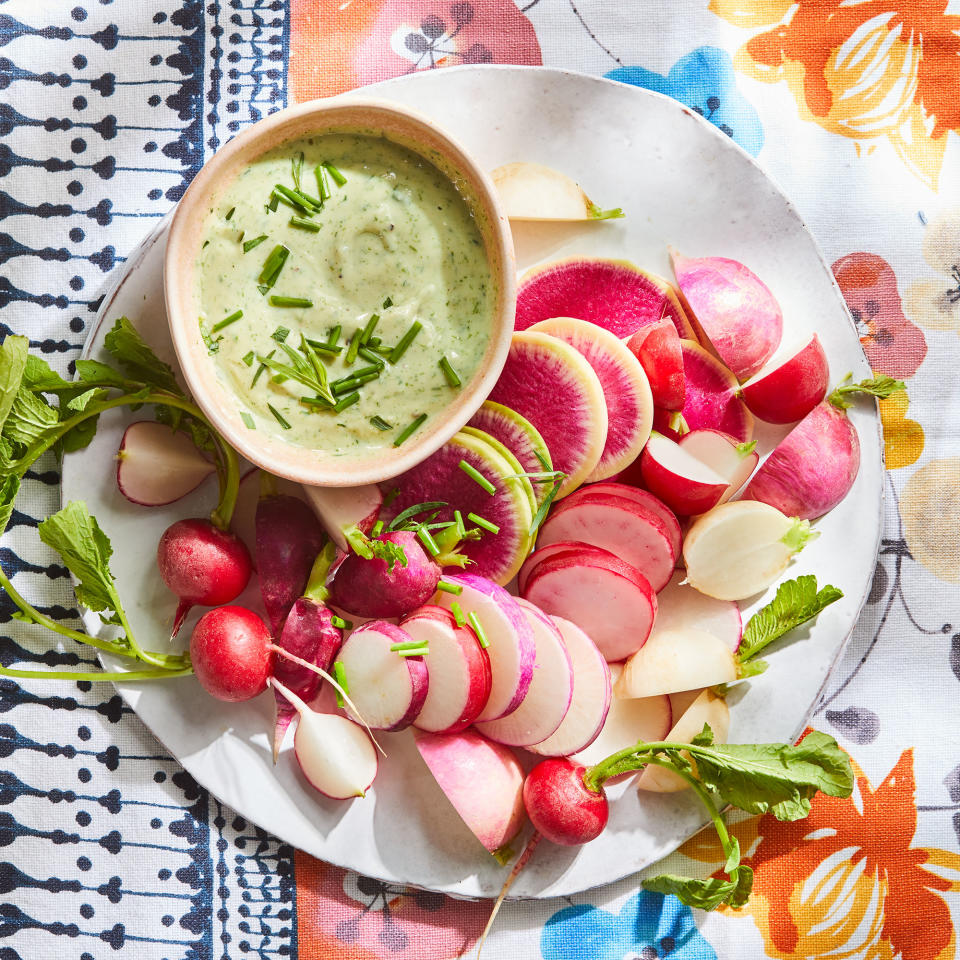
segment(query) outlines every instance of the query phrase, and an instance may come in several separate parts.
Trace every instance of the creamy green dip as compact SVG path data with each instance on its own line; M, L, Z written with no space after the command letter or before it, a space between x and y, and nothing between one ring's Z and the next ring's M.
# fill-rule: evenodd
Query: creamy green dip
M494 291L482 236L467 204L448 177L419 155L386 139L365 135L329 134L288 143L264 155L234 179L208 214L197 273L201 329L221 379L235 396L246 426L328 454L368 457L391 445L421 413L431 417L457 397L456 376L466 386L479 367L491 334ZM379 374L357 386L358 398L337 412L324 405L315 389L260 362L261 356L294 367L287 346L312 370L302 338L324 345L339 325L338 356L315 349L330 384L373 366ZM299 188L313 200L322 198L314 170L326 161L345 182L326 174L329 196L311 217L283 202L270 203L276 183L294 190L292 166L303 153ZM355 330L365 330L374 315L380 316L370 336L383 367L362 356L347 366L348 345ZM272 286L258 282L265 264L280 244L290 251ZM386 355L416 323L423 325L402 355L393 362ZM308 299L313 306L274 306L271 297ZM300 217L320 227L316 231L290 222ZM439 364L444 356L456 374L452 378ZM239 310L243 316L214 329Z

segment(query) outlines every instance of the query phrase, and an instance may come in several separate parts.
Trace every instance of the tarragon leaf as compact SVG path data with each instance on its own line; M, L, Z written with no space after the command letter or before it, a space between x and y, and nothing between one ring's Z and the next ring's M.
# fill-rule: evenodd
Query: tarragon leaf
M104 343L107 350L133 379L179 395L183 393L170 366L160 360L144 340L127 317L117 319L113 328L106 334Z
M10 335L6 337L0 347L0 429L4 425L20 390L29 356L28 352L29 342L26 337Z

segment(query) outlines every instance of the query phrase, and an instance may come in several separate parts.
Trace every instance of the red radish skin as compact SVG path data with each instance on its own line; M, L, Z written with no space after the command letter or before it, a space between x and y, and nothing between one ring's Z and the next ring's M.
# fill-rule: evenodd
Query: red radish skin
M674 271L684 304L723 361L740 380L746 379L758 371L775 352L780 343L782 334L782 312L774 296L762 281L745 265L735 260L719 257L689 259L671 248L670 253Z
M756 417L768 423L785 424L802 420L826 395L829 379L829 368L827 358L818 338L815 334L797 350L780 359L776 358L742 386L742 397L747 406Z
M270 648L272 637L266 624L255 614L245 608L237 606L224 606L207 612L199 620L193 630L190 643L190 655L195 675L205 690L216 699L231 702L242 702L253 698L265 690L274 666L274 655Z
M688 430L703 428L717 429L734 437L741 443L752 439L754 425L753 416L738 395L740 388L736 378L722 363L696 343L683 340L681 347L683 354L686 379L686 399L681 412ZM660 430L655 416L654 428Z
M587 768L566 758L549 758L538 763L527 775L523 789L523 799L527 814L534 828L547 839L556 844L568 846L577 846L591 841L602 833L609 819L609 808L605 792L602 787L597 793L588 789L582 780Z
M179 599L171 636L177 635L188 613L194 605L215 606L228 603L240 595L246 587L252 573L252 564L249 552L241 540L232 534L218 529L207 518L188 518L174 523L162 534L157 550L157 562L160 575L166 585Z
M117 485L124 497L134 504L145 506L161 506L175 502L195 489L215 471L215 466L197 448L187 433L174 431L168 426L155 421L140 421L129 425L123 435L117 455Z
M684 434L679 441L680 448L693 456L727 481L726 489L720 498L719 503L725 503L734 496L747 481L757 466L759 459L754 443L740 444L732 437L718 430L700 429Z
M680 339L676 326L664 317L640 329L627 340L627 346L641 364L647 376L655 406L667 410L674 411L682 409L685 399L685 378Z
M847 495L857 476L860 462L860 446L856 430L846 414L828 401L823 401L793 428L762 464L743 493L741 499L758 501L769 504L787 516L813 520L829 512Z
M609 551L578 541L558 541L551 544L542 546L533 552L526 560L517 577L517 591L522 595L530 576L538 565L543 561L562 554L570 554L576 556L585 556L591 554L600 554L612 556Z
M240 538L249 551L256 571L256 512L260 501L262 470L253 467L241 476L237 498L230 526L231 532ZM276 490L278 494L298 497L306 503L304 488L299 484L271 475L270 482L276 485Z
M726 479L685 451L683 447L668 438L655 434L651 438L641 457L641 472L646 488L666 502L675 513L681 516L690 516L705 512L718 504L729 486Z

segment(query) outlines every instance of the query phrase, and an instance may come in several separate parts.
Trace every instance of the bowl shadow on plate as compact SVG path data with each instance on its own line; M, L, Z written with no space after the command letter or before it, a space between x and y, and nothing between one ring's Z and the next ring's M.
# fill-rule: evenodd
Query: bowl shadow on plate
M579 249L588 250L596 246L596 233L597 229L609 231L617 229L608 221L558 222L511 221L517 263L521 276L533 265L559 259L566 258L560 252L563 248L576 242Z

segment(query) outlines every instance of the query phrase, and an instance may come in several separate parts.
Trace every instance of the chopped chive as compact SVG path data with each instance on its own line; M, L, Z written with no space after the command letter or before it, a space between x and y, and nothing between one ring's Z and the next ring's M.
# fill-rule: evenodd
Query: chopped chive
M269 288L273 286L289 255L289 249L282 244L277 244L268 256L258 277L258 284L264 285Z
M349 695L349 688L345 669L342 661L336 660L333 665L333 669L334 677L342 691ZM337 706L341 708L344 707L344 700L340 689L337 689L336 696Z
M303 151L299 151L297 156L291 158L292 174L293 185L298 192L301 188L301 182L300 182L302 166L304 161L304 155Z
M315 233L321 231L321 225L315 221L306 218L301 216L291 216L289 223L291 226L307 230Z
M342 330L341 325L336 325L329 332L327 340L327 345L332 348L337 347Z
M319 396L317 397L302 397L298 400L300 404L309 407L313 407L328 410L332 410L334 406L329 400Z
M395 348L392 346L378 344L373 350L382 357L388 358Z
M248 367L252 366L254 358L254 351L250 350L242 359L242 362L246 364Z
M393 304L392 298L389 296L384 299L382 305L382 309L386 309L392 306Z
M355 362L360 345L360 339L362 332L359 328L353 332L351 338L345 359L345 365L350 366Z
M365 345L371 349L375 349L376 347L380 346L382 342L380 337L370 337Z
M378 430L382 432L389 431L393 426L378 415L375 416L371 417L369 422Z
M463 589L462 585L451 583L442 579L438 581L437 586L438 590L458 596L462 593Z
M439 365L450 387L455 388L460 387L462 382L460 377L451 364L447 357L443 356L439 361Z
M380 315L373 313L361 332L359 346L366 346L371 337L376 326L380 319Z
M342 351L342 347L336 346L332 346L326 342L305 338L305 342L316 352L332 358L338 356Z
M434 557L439 556L440 550L432 536L424 526L419 526L416 532L417 536L421 541L429 553Z
M271 295L269 299L270 306L279 307L308 308L313 306L313 301L306 298L291 297L287 296Z
M422 413L403 430L393 442L393 447L398 447L404 443L427 419L427 413Z
M471 611L468 616L468 620L476 635L480 646L485 649L489 647L489 642L482 625L476 613Z
M389 648L391 652L398 652L408 650L422 649L428 646L428 643L422 640L414 640L412 641L400 642L392 644Z
M328 199L330 195L330 191L328 186L325 181L325 172L322 166L317 166L314 170L321 201L324 201Z
M267 369L267 365L265 363L261 362L255 374L251 383L251 389L255 386L262 373ZM271 353L266 356L265 360L270 360L276 352L274 349Z
M262 243L267 240L267 235L263 234L255 238L248 240L243 243L243 251L246 253L258 246Z
M450 609L454 616L456 622L459 627L465 626L467 622L459 602L457 601L452 601Z
M355 403L359 400L360 396L359 392L355 391L340 398L336 403L333 408L335 412L339 413Z
M346 178L334 165L327 161L323 161L322 167L327 171L338 187L342 187L347 182Z
M499 533L500 527L488 520L472 512L468 512L467 519L474 523L478 526L490 532L495 534Z
M391 363L397 363L406 351L422 327L420 322L416 320L393 349L388 358Z
M398 655L402 657L425 656L429 654L429 648L425 643L419 647L409 650L399 652Z
M279 343L284 343L290 332L290 329L279 325L271 335L271 339L272 339Z
M383 499L382 508L388 507L399 496L400 492L399 487L394 487L389 490Z
M462 539L466 536L466 530L461 512L460 510L454 510L454 518L459 538Z
M371 530L371 538L374 539L378 537L382 533L384 526L384 520L377 520Z
M336 615L331 615L331 625L338 629L350 629L353 625L352 621L346 620Z
M489 494L493 495L497 492L493 483L485 477L471 465L464 460L460 459L459 468L479 485L483 489Z
M329 387L334 396L337 397L353 392L365 384L368 380L364 378L355 379L353 378L345 378L345 379L333 382Z
M236 207L235 206L230 208L230 209L225 216L225 220L230 221L235 211Z
M240 414L242 420L248 429L255 430L256 426L255 422L253 418L248 412L242 411Z
M205 249L207 245L208 246L210 242L208 238L208 240L205 240L202 246L202 249Z
M366 347L360 347L358 351L358 355L369 362L376 365L382 369L384 366L384 359L370 349Z
M311 216L319 209L319 204L315 204L311 199L299 191L291 189L280 184L275 184L274 189L280 197L301 208L306 213Z
M242 318L243 314L242 309L239 309L227 316L212 327L212 332L217 332Z
M268 403L267 406L269 410L283 429L287 430L291 429L291 425L274 406Z

